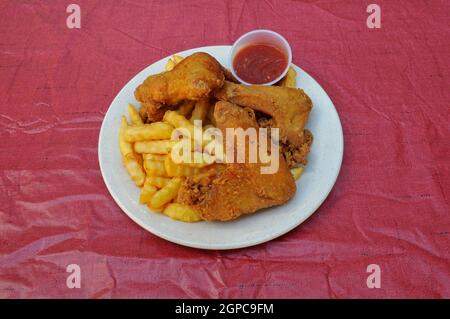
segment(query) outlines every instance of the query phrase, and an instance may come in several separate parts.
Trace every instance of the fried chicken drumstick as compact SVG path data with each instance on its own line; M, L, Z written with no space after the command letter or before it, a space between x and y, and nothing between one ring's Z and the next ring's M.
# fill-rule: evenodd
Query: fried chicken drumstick
M217 61L217 60L207 53L199 52L191 55L185 58L180 62L170 71L165 72L149 76L135 91L135 96L138 101L142 103L153 103L171 106L176 105L184 100L192 100L196 101L207 96L214 90L221 87L224 81L224 76L221 65Z

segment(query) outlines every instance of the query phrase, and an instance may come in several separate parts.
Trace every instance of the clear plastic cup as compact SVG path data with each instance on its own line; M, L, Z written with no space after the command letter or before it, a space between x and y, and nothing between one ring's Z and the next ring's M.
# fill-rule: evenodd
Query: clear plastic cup
M243 35L234 43L230 51L229 64L231 67L231 71L234 77L242 83L248 85L253 85L252 83L248 83L240 78L235 72L233 62L236 55L241 49L247 46L254 44L262 44L274 46L283 52L287 58L287 64L285 69L280 75L280 76L270 82L259 84L257 85L271 85L281 80L286 74L291 64L292 60L292 52L289 44L285 38L279 34L273 31L269 30L254 30Z

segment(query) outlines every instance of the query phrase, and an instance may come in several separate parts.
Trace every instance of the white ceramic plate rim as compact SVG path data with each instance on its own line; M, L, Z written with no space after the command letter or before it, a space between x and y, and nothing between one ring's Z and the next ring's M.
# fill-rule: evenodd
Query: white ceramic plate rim
M108 127L115 111L115 107L131 87L131 93L140 81L139 79L154 73L149 70L158 67L160 72L171 55L152 64L133 77L119 92L108 109L100 129L98 151L100 168L103 178L108 190L118 205L134 222L155 235L178 244L195 248L221 250L243 248L267 242L288 232L302 223L316 211L326 198L334 185L339 173L342 162L344 145L342 128L338 114L331 100L323 89L312 77L299 67L293 65L307 84L312 88L310 93L306 87L302 87L302 82L298 83L312 99L314 104L315 100L311 94L319 96L323 104L327 105L326 115L334 126L332 146L336 148L332 154L334 161L327 175L323 178L326 182L322 188L308 200L309 208L305 211L296 213L291 206L291 218L286 218L287 222L278 228L263 229L256 237L246 237L244 232L242 238L228 237L224 236L223 240L208 242L208 238L196 238L194 233L192 238L179 237L181 233L192 235L192 231L186 233L183 228L198 224L206 224L200 228L211 227L216 231L222 229L226 232L231 227L242 225L251 225L258 222L259 214L271 214L270 210L279 209L284 206L266 209L262 212L249 215L232 222L222 223L218 222L214 223L205 222L192 224L175 221L161 215L157 222L143 220L138 211L143 209L148 210L146 206L137 204L138 190L127 176L128 181L123 180L124 168L119 172L122 176L121 185L113 181L111 170L116 173L114 169L109 166L107 155L109 145L108 138L113 140L118 153L118 135L119 122L114 123L118 125L112 129ZM219 61L228 68L226 56L232 46L207 46L188 50L177 53L183 57L199 51L207 52L211 54L219 53L223 56ZM125 188L125 183L129 188L131 184L137 189L133 192L136 198L121 193L121 188ZM180 227L176 226L174 228L182 231L169 232L160 226L168 223L180 223ZM128 93L128 102L136 103L134 97ZM121 115L126 115L126 103L122 108ZM316 135L313 129L315 139L310 156L314 151L314 144L316 144ZM305 176L311 164L311 160L305 171ZM243 224L239 224L239 220L247 219ZM302 176L297 185L306 178ZM114 136L107 135L110 132L115 132ZM252 217L255 221L248 222ZM314 105L313 112L318 106Z

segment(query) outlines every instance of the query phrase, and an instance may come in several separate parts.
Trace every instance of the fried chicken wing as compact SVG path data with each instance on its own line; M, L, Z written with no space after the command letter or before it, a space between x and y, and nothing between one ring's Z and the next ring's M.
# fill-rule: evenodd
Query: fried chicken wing
M255 85L249 86L237 84L225 80L223 87L215 92L215 97L223 101L227 101L243 107L249 107L256 111L262 112L272 117L272 127L278 127L280 131L280 137L282 142L288 143L296 147L301 146L304 142L304 127L308 119L312 106L311 100L301 89L273 86L259 86Z
M208 96L214 90L221 87L224 82L224 76L221 65L210 54L199 52L191 55L185 58L180 62L170 71L165 72L149 76L135 91L135 96L138 101L142 103L146 103L151 102L171 106L176 105L183 100L193 100L195 101Z
M202 174L188 177L182 185L178 195L178 201L191 206L198 211L204 220L216 220L225 221L234 219L244 214L249 214L261 209L283 204L294 196L296 189L295 182L283 157L278 155L279 164L277 172L270 174L261 174L262 162L252 163L247 162L243 163L213 164ZM219 101L215 106L214 114L217 126L224 134L226 128L240 128L258 127L253 111L249 109L242 108L230 103Z

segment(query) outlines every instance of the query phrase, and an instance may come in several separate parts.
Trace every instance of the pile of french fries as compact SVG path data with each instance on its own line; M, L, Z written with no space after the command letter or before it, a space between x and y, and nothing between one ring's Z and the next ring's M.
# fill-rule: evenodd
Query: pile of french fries
M178 109L166 111L162 121L149 124L144 123L138 111L132 104L128 104L128 112L131 123L128 122L125 116L122 117L119 134L119 146L125 168L133 181L140 189L140 203L145 204L153 211L160 212L176 220L187 222L196 222L201 220L200 214L191 207L177 202L178 192L184 179L188 176L199 174L203 168L211 164L214 160L202 162L175 163L170 156L171 150L179 141L171 139L173 131L177 129L184 129L190 131L190 136L194 137L194 120L200 120L208 125L203 125L203 131L213 126L212 109L209 104L209 99L206 98L198 101L186 101L180 105ZM296 71L291 67L280 85L291 87L296 87ZM166 72L172 70L174 66L182 60L180 56L175 55L170 58L165 67ZM296 180L302 175L303 167L290 169L292 174ZM205 145L208 140L203 140L201 144Z
M125 167L134 183L141 188L139 202L145 204L153 211L161 212L174 219L186 222L195 222L201 220L200 215L194 209L189 206L176 202L179 189L185 177L197 174L210 163L174 163L170 155L171 150L179 141L171 140L172 132L178 128L183 128L192 133L194 129L193 120L205 120L210 104L202 100L195 103L183 103L177 111L167 111L164 116L163 121L149 124L144 124L137 110L132 104L128 104L128 111L131 122L131 126L123 115L119 135L119 145ZM188 120L183 114L188 114L187 108L192 108L192 114Z

